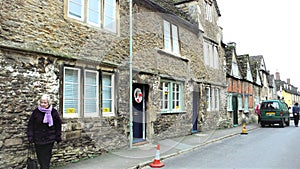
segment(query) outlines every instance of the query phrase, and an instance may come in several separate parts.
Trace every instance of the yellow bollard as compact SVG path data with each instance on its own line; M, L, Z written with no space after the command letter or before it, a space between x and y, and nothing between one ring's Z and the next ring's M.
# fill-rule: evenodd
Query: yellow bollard
M241 134L244 135L248 134L246 128L246 123L243 123L243 126Z

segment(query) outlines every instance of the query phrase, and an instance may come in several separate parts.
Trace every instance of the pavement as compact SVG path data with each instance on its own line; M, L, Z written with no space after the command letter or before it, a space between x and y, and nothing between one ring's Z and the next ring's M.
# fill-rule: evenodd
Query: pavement
M142 145L125 148L109 152L97 157L73 163L67 164L64 166L54 168L57 169L138 169L143 167L150 168L148 164L151 164L155 158L156 153L159 152L161 163L165 159L185 153L204 146L217 141L238 135L241 135L242 132L245 133L245 129L244 132L242 126L237 126L231 128L211 130L212 131L205 131L196 133L186 136L169 139L162 140L155 144L153 143L149 143ZM251 131L260 127L257 123L246 124L246 133L242 135L252 134ZM157 147L158 143L160 145L160 149L161 150L157 151Z

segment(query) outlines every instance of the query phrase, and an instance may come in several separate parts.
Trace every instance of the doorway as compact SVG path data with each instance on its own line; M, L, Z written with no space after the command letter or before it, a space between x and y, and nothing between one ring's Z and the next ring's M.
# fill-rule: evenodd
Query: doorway
M133 96L132 94L133 100L133 126L133 143L141 142L146 140L146 111L148 96L149 90L149 86L145 84L141 84L135 83L133 85Z
M192 133L194 133L198 132L198 116L199 108L200 96L200 92L198 91L194 91L193 94L193 108L192 123L193 124Z
M238 101L237 96L233 96L232 98L232 102L233 114L233 125L236 126L238 125Z

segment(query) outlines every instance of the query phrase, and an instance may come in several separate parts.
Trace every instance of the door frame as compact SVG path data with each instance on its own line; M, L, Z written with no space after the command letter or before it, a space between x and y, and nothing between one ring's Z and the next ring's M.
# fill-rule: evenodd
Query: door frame
M146 140L146 111L147 103L149 92L149 85L145 84L137 83L133 83L133 97L133 101L132 105L135 111L136 110L137 110L135 106L139 105L137 106L140 108L139 112L136 111L132 114L138 113L138 122L134 119L136 117L133 115L133 127L132 125L133 131L133 136L139 135L138 136L133 138L133 143L141 142ZM135 98L135 93L137 88L139 88L142 94L142 99L140 103L137 103L137 101ZM140 112L142 114L139 114ZM140 121L141 124L139 124ZM140 133L135 133L138 132Z

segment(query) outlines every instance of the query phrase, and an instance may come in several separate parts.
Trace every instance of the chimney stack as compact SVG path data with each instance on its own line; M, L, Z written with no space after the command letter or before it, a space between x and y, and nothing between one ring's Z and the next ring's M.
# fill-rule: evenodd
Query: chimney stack
M280 80L280 74L281 73L277 72L275 74L276 78L275 76L276 80Z
M290 78L287 78L287 83L290 84Z
M236 48L236 43L234 42L230 42L226 44L230 47L232 47Z

